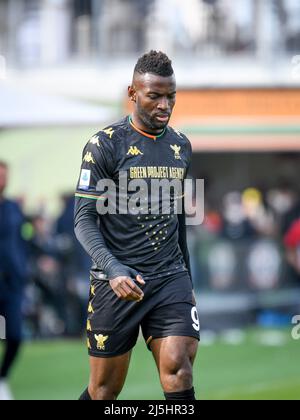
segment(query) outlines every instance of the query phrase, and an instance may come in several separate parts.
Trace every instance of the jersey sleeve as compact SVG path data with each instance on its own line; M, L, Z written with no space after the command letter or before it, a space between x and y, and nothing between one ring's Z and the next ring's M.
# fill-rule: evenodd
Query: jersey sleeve
M80 177L77 187L76 194L74 218L74 225L76 237L96 265L106 276L106 281L121 276L131 277L130 269L119 263L119 262L107 247L106 243L101 231L101 221L97 211L96 200L100 200L103 193L97 186L99 181L105 179L113 179L115 164L113 146L110 140L104 137L97 135L90 140L84 150Z
M187 137L185 137L187 142L188 158L187 176L187 178L191 177L191 170L192 158L193 152L192 145L190 141Z
M186 266L187 270L188 270L193 287L194 287L193 282L191 266L189 249L188 248L187 231L186 226L185 201L186 197L185 196L185 189L182 200L182 205L183 213L178 215L179 231L179 244ZM192 156L193 152L191 143L188 138L184 136L187 142L188 164L186 174L186 178L192 178L191 171Z
M82 157L82 162L79 180L76 189L76 197L95 199L101 198L103 191L100 190L98 184L100 180L107 179L112 179L113 177L115 166L115 155L112 140L104 136L106 135L97 134L90 140L84 149Z

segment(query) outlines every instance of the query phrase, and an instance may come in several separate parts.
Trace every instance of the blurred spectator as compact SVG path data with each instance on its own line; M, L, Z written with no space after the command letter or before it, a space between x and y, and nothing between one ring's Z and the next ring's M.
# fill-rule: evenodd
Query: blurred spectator
M39 292L39 301L36 309L38 313L39 333L44 336L51 335L61 335L65 330L65 290L61 267L59 259L59 252L55 238L48 220L44 217L38 215L32 218L33 234L31 241L31 276L35 286ZM46 311L47 316L44 316Z
M224 223L223 236L228 239L236 240L239 239L247 239L256 238L260 236L274 236L276 233L276 221L273 213L264 200L262 192L255 188L248 188L241 193L239 192L229 192L224 198Z
M293 273L300 281L300 202L299 197L295 189L291 187L285 189L285 196L287 205L284 213L282 219L282 235L284 239L284 244L286 248L286 253L287 259L293 271L292 275Z
M223 237L233 240L249 239L256 236L256 231L249 219L248 219L243 206L242 195L240 192L229 192L224 198L224 205L223 214L224 222L223 233Z
M275 217L273 212L270 207L265 200L262 192L255 188L248 188L243 192L242 196L242 200L244 212L247 218L258 234L265 236L273 236L277 233Z
M299 196L297 189L287 181L283 180L280 180L278 188L274 188L267 193L267 200L269 204L273 209L277 216L279 224L281 224L283 233L285 233L291 223L299 213L300 209L300 205Z
M6 321L6 336L5 347L6 347L0 369L0 400L10 400L12 398L7 381L21 345L22 339L22 303L24 287L27 277L27 268L26 245L21 236L22 226L24 222L24 218L18 205L14 202L8 200L3 196L8 182L8 167L4 162L0 162L0 315L4 317Z
M56 233L61 256L63 257L64 263L67 263L69 275L82 275L86 276L86 272L89 271L91 263L90 259L79 244L75 236L74 231L73 216L74 218L74 204L75 200L73 195L67 195L62 197L64 207L62 213L57 220L56 229Z
M74 196L67 195L63 197L64 207L62 214L57 221L56 232L56 236L62 270L62 275L66 283L67 311L66 315L67 319L67 334L72 336L79 335L85 329L86 321L86 307L88 299L89 289L89 279L88 275L91 265L91 260L80 245L75 236L73 223L74 213Z
M284 242L286 247L287 257L288 261L300 277L300 216L291 226L289 230L287 232L284 238Z

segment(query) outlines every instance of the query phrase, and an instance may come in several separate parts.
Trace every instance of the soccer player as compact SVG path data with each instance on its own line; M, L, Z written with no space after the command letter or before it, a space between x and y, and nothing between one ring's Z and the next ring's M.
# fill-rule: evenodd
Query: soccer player
M115 400L121 392L126 379L132 351L138 339L140 326L148 347L152 352L159 371L162 386L167 400L196 400L193 385L193 365L198 347L200 326L194 297L186 235L186 222L184 212L180 213L154 211L146 197L137 214L129 209L128 215L118 211L100 215L96 205L109 198L98 182L107 179L116 182L118 199L125 193L129 202L135 194L121 187L120 173L127 174L128 181L144 180L150 186L153 179L184 182L191 162L192 151L190 142L184 135L174 130L168 125L176 100L176 83L172 63L166 55L160 52L151 51L140 58L135 67L133 80L128 92L134 107L132 115L102 130L90 140L83 152L83 162L76 194L75 217L75 230L77 237L94 262L91 273L91 287L87 329L91 372L89 386L80 399L85 400Z
M24 219L18 204L9 200L5 199L4 194L8 180L8 167L5 162L0 162L0 316L4 317L6 322L6 339L4 343L6 348L2 362L0 364L0 400L12 400L12 395L8 384L9 374L19 351L22 339L21 329L22 323L22 301L24 285L26 280L26 246L21 237L21 229L24 222Z

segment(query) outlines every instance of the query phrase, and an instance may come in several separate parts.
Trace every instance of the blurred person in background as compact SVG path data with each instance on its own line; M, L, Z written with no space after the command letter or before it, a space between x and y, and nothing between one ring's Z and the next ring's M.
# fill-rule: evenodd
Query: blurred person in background
M266 203L262 192L255 188L247 188L241 193L237 191L226 194L223 201L224 206L223 210L224 224L223 236L228 239L236 240L241 239L253 239L266 236L273 237L276 233L276 221L273 213Z
M299 228L300 224L300 207L299 192L297 187L294 183L284 179L280 179L279 188L270 190L267 198L270 205L273 209L276 215L281 239L283 242L285 249L287 262L289 263L290 269L289 276L297 281L300 279L300 232Z
M5 198L4 193L8 183L8 167L6 163L0 161L0 315L4 317L6 321L6 333L5 350L3 358L0 365L0 400L11 400L12 396L7 382L13 365L19 352L22 340L22 303L23 293L27 275L26 270L27 263L26 252L26 245L22 238L21 234L24 218L18 204Z
M266 237L273 237L276 235L277 231L275 216L272 210L268 204L262 191L256 188L251 187L244 190L242 196L242 201L244 212L249 222L259 235Z
M224 196L223 203L223 229L222 236L227 239L232 240L252 239L256 237L257 232L248 219L243 205L243 199L242 194L238 191L233 191L228 193Z
M284 237L284 242L286 249L286 253L287 259L289 263L295 271L300 279L300 217L293 222L290 228L287 232Z
M299 192L297 186L292 182L286 179L280 179L278 183L278 187L269 191L267 195L267 201L269 205L273 210L276 215L277 221L281 228L282 234L285 235L288 230L293 222L299 217L300 213L300 207Z
M295 279L300 280L300 206L299 195L295 189L291 187L285 191L286 193L285 197L290 199L288 202L290 205L286 207L286 211L283 218L282 223L282 232L284 243L286 250L286 257L289 264L292 270L292 274Z
M65 291L61 265L59 259L60 254L55 236L50 221L42 215L37 215L32 218L33 236L30 242L30 260L31 276L34 283L35 287L39 292L40 298L40 305L39 328L41 336L56 336L65 332Z
M59 260L61 264L62 276L65 289L66 305L66 335L71 336L79 336L84 332L86 324L86 308L89 296L88 289L88 282L86 275L90 268L91 260L77 240L74 231L74 215L75 199L73 194L71 195L67 194L61 197L64 205L62 212L57 221L55 231L57 247L59 251Z

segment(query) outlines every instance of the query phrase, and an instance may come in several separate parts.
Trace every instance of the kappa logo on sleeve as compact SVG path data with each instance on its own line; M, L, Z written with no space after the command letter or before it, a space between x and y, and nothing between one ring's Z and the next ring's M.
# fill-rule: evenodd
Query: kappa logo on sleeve
M110 139L112 139L113 135L115 131L115 130L112 129L114 128L109 128L107 129L102 130L100 131L104 133L108 136L109 136Z
M98 145L96 146L100 147L99 138L98 136L95 136L91 138L89 142L90 143L94 145Z
M91 163L95 165L95 160L91 152L87 152L85 156L84 157L83 162L87 163Z

